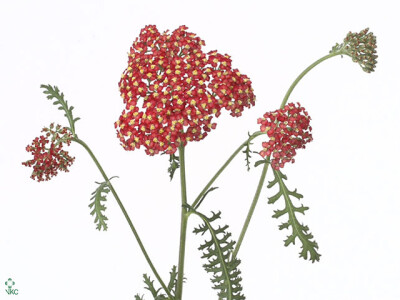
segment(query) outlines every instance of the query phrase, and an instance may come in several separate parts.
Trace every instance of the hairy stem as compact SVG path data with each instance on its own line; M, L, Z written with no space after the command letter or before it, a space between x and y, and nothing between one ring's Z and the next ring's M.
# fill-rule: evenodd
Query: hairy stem
M176 300L181 300L182 298L184 272L185 247L186 241L187 222L189 214L186 208L187 202L186 186L185 163L185 157L184 146L181 144L179 148L180 175L181 185L181 197L182 201L181 214L180 244L179 249L178 273L177 277Z
M131 220L120 199L100 164L95 156L91 150L86 143L76 137L71 139L84 147L91 157L99 170L105 181L107 182L110 189L119 206L127 221L136 239L143 254L153 273L168 296L172 299L173 298L167 287L161 278L153 264L139 236Z
M233 259L236 258L238 252L240 248L245 235L252 217L258 201L266 176L270 160L269 156L264 164L264 165L258 185L251 205L245 221L240 234L239 238L232 255Z
M265 133L258 131L254 133L239 146L228 159L206 185L200 193L191 206L192 207L196 207L196 206L199 202L203 196L209 189L214 182L236 156L242 149L242 148L246 146L248 142L249 142L260 135L265 134Z

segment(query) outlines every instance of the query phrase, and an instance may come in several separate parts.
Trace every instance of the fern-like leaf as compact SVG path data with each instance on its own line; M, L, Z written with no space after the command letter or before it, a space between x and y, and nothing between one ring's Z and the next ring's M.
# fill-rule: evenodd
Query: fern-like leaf
M177 267L174 265L170 273L170 279L168 285L168 289L171 293L174 297L175 295L175 293L177 281L177 277L178 273L177 271Z
M155 285L154 287L154 282L147 274L143 274L144 281L145 285L145 289L149 290L154 300L174 300L170 298L169 298L162 292L162 288L161 288L156 289ZM177 280L177 267L173 266L171 271L170 274L170 279L167 287L170 293L174 298L175 296L175 292ZM143 296L140 297L139 293L135 296L135 300L144 300Z
M275 177L273 181L268 184L268 188L270 188L277 184L279 185L279 190L277 194L269 198L268 204L274 204L282 195L285 202L285 208L281 210L275 210L273 216L274 218L278 218L288 213L288 221L283 223L279 226L279 230L292 228L292 232L284 242L285 247L293 243L294 245L297 237L302 244L302 251L300 252L300 256L307 260L308 258L313 262L318 261L321 255L317 252L318 246L309 230L308 226L303 225L297 220L296 213L303 213L309 208L302 205L299 207L294 206L290 197L294 197L300 200L303 196L296 191L298 190L289 191L283 180L287 180L287 177L278 170L273 170Z
M154 298L155 299L160 296L159 293L161 289L161 288L156 289L154 286L154 280L153 282L147 274L145 274L143 275L145 286L146 284L145 289L149 290Z
M251 133L248 133L249 138L246 143L246 148L241 152L245 154L245 158L247 170L248 172L250 169L250 164L251 164L250 160L252 156L251 155L252 152L250 148L250 145L252 145L251 140L250 138L253 137L249 134Z
M108 181L100 183L97 182L95 183L99 185L96 189L92 194L93 196L89 199L93 201L89 204L89 208L92 209L91 214L92 216L95 215L95 219L94 221L97 225L96 229L101 230L102 228L105 232L106 231L108 227L106 223L108 219L104 214L105 209L107 208L101 203L106 201L106 197L109 192L110 192L109 183L110 180L116 177L117 176L111 177Z
M172 181L175 172L180 166L179 161L179 157L174 154L172 154L169 159L170 165L169 169L168 167L168 172L170 176L170 180Z
M43 93L47 95L48 100L52 100L55 98L53 105L59 105L58 109L63 111L65 112L64 116L67 117L70 127L67 127L72 133L74 137L76 137L75 128L75 123L81 118L73 118L72 110L75 108L72 106L68 107L68 103L64 98L64 94L60 92L60 91L57 86L45 85L41 85L40 87L44 89Z
M232 258L233 248L235 242L230 239L231 233L227 232L228 227L227 225L214 228L211 223L220 218L220 212L215 214L215 213L209 218L193 209L190 210L200 217L205 223L194 229L194 233L203 235L207 232L211 235L211 239L204 242L198 249L203 252L202 258L209 260L203 266L206 272L214 274L211 280L214 285L213 288L219 290L218 295L219 299L234 300L242 300L246 298L242 293L241 279L240 275L241 273L238 267L241 261L236 258Z

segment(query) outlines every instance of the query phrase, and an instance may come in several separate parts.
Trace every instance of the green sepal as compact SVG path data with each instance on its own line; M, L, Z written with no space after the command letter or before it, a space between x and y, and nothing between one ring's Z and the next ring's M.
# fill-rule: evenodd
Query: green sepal
M268 188L272 188L275 184L279 184L279 191L273 196L269 198L268 203L273 204L282 196L283 196L285 202L285 206L283 209L274 211L273 218L278 218L288 213L288 221L283 223L279 226L279 230L292 228L292 232L284 241L284 245L287 246L291 244L295 244L296 238L298 238L302 244L302 249L299 256L305 259L309 259L313 262L318 261L321 255L317 252L318 244L312 240L313 236L309 231L308 226L302 224L297 220L296 213L300 213L304 214L309 208L303 205L299 207L294 206L290 197L294 197L299 200L304 197L296 191L298 190L290 191L285 184L283 180L287 180L287 177L278 170L273 170L275 178L268 184Z
M44 86L43 84L39 87L44 89L43 93L46 94L48 99L51 100L56 99L53 103L53 105L59 105L58 110L62 110L65 112L64 116L67 117L70 126L66 128L70 130L74 137L78 137L77 136L75 132L75 122L79 120L81 118L73 118L72 110L75 108L73 106L69 107L68 106L68 101L64 100L64 94L60 92L60 91L57 86L45 85Z
M219 290L218 295L219 299L238 300L242 300L246 298L242 293L241 278L240 276L241 272L238 268L241 260L232 257L235 242L231 240L230 241L231 233L227 231L228 225L216 228L215 228L210 224L220 218L220 212L216 213L212 213L212 217L207 217L191 208L190 212L194 213L200 217L204 223L194 229L193 233L203 235L207 232L211 235L211 239L205 241L198 249L203 253L202 258L207 259L207 263L203 265L204 269L213 276L211 281L214 285L213 288Z

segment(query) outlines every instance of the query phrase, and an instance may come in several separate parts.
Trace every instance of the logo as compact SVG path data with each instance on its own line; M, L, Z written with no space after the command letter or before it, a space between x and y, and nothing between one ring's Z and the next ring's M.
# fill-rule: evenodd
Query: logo
M9 295L18 295L18 289L12 289L15 284L15 283L10 277L5 283L5 285L9 288L5 290Z

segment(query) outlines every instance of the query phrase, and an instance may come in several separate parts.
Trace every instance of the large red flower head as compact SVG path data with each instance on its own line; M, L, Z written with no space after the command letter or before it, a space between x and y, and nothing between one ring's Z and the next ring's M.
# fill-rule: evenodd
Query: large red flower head
M277 170L284 167L285 163L295 161L293 157L296 155L296 149L305 148L305 144L310 142L313 140L311 132L312 128L310 125L311 118L308 114L306 110L297 103L297 107L294 103L289 103L282 109L264 114L263 118L258 118L258 124L261 124L260 129L263 132L267 133L270 140L262 143L263 149L260 153L261 157L272 156L271 164L274 169Z
M25 166L34 168L31 177L31 178L38 181L50 180L52 177L57 175L59 171L69 172L68 167L70 167L74 161L75 158L70 156L67 151L63 150L63 144L70 145L72 136L68 129L59 125L54 126L53 122L48 129L46 127L41 131L47 134L35 138L32 143L26 147L26 151L31 153L33 155L33 159L27 161L22 163Z
M181 26L170 34L167 30L162 34L157 30L156 26L150 25L142 29L140 34L131 47L128 60L128 66L123 73L119 85L120 91L125 107L119 119L115 124L122 146L127 150L134 150L144 145L147 154L152 155L162 152L173 155L182 142L185 146L188 141L201 141L211 129L215 129L216 125L213 121L214 116L218 117L223 109L229 110L231 115L236 117L240 116L245 107L250 107L255 104L255 99L249 78L241 73L236 69L232 69L230 56L219 54L216 50L205 54L201 48L206 43L193 33L187 32L187 27Z

